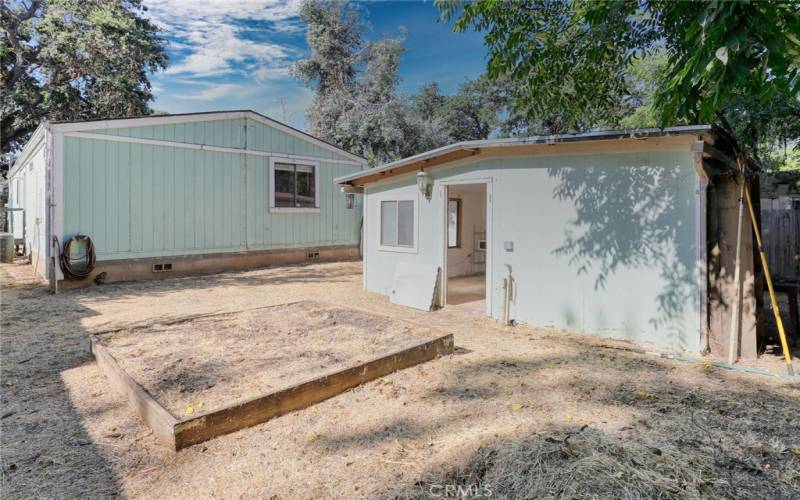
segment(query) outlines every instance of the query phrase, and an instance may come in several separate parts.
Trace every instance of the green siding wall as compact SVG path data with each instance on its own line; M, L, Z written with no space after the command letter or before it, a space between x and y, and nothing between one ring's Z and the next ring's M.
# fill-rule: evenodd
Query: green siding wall
M361 207L346 209L344 196L333 182L334 178L359 170L360 166L325 162L324 158L319 159L320 187L320 213L269 213L269 157L150 145L107 141L66 136L64 143L64 238L80 233L90 235L95 242L99 260L312 246L355 244L359 241ZM244 129L232 120L215 121L104 131L118 135L184 142L207 141L203 143L229 147L243 140ZM262 137L255 142L266 148L275 138L254 128L251 134ZM295 154L311 155L314 145L298 154L299 145L294 143ZM190 129L194 137L187 140Z
M332 159L353 160L348 157L312 143L308 141L264 124L251 118L239 118L235 119L222 119L162 125L95 130L93 133L130 137L231 148Z

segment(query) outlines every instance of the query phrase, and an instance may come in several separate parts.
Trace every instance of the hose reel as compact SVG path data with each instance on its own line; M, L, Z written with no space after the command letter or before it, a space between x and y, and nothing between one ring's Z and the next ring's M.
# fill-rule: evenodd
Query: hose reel
M60 267L66 279L74 281L80 281L88 278L95 267L96 261L96 257L94 245L90 237L85 235L75 235L65 242L60 257ZM83 245L85 249L83 254L73 258L71 250L73 245Z

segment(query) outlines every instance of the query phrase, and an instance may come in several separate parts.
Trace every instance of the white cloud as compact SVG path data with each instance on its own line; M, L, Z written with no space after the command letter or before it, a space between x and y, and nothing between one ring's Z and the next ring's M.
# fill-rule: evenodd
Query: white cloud
M234 96L243 97L252 93L252 89L247 89L240 84L224 83L216 84L204 84L201 89L196 92L173 95L173 97L178 99L204 101L214 101L224 97Z
M261 81L277 76L286 76L295 49L262 39L254 40L246 36L259 33L247 27L246 22L261 22L264 30L283 33L300 31L302 27L297 16L300 1L262 0L144 0L149 16L164 30L171 40L171 46L177 53L176 62L167 69L167 74L201 77L217 76L239 72L243 72Z
M283 66L281 67L260 67L256 69L252 72L252 76L259 82L263 82L274 79L283 78L289 76L289 66Z

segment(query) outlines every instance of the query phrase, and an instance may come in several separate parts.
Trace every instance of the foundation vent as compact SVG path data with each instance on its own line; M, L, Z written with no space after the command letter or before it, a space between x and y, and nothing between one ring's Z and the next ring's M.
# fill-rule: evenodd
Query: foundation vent
M152 267L152 272L154 273L167 272L171 272L173 269L172 263L160 263L158 264L153 264Z
M307 260L319 260L319 252L313 251L315 252L307 252Z

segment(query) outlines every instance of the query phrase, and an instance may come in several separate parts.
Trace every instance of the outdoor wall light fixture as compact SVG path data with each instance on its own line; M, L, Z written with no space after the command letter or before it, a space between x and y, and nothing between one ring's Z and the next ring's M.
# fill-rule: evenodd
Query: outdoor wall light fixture
M417 174L416 178L417 180L417 185L421 193L429 200L431 199L433 185L431 175L421 169Z

